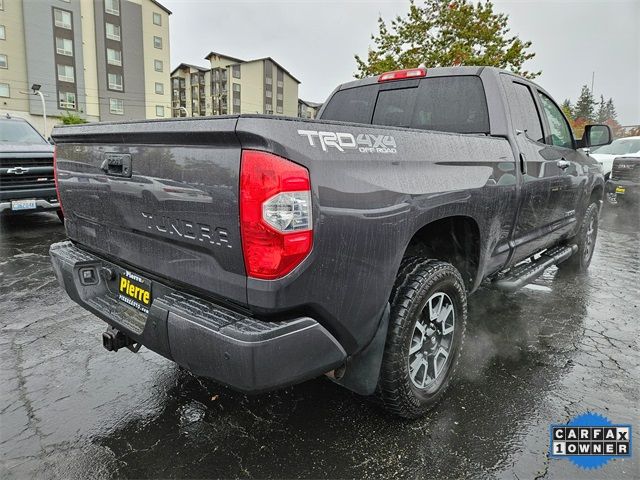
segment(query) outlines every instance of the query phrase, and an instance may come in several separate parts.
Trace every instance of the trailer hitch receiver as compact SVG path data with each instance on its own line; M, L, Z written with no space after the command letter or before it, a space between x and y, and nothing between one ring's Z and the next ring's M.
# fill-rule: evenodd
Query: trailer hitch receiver
M102 335L103 347L107 350L116 352L122 348L127 348L136 354L140 350L141 344L132 339L122 332L110 326Z

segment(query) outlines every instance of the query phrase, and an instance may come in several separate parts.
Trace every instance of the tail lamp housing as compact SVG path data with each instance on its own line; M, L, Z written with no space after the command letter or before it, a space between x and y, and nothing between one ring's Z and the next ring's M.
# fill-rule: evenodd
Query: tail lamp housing
M311 192L309 174L307 169L284 158L265 152L253 150L242 150L240 177L240 221L243 253L247 275L254 278L269 280L280 278L292 271L311 251L313 244L313 230Z

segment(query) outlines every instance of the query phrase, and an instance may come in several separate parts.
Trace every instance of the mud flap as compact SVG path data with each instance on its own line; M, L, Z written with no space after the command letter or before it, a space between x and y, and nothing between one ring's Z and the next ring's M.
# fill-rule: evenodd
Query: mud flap
M378 328L372 340L367 347L347 360L345 372L340 378L332 378L333 381L350 390L358 394L366 396L371 395L375 392L378 381L386 340L390 311L389 303L387 303L381 317Z

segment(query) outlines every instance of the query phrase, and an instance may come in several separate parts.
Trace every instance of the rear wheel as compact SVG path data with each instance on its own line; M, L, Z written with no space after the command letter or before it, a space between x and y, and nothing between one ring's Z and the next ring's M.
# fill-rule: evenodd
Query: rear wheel
M393 413L406 418L418 418L439 402L449 384L457 365L464 338L467 314L466 291L460 273L450 264L441 261L416 258L410 258L403 262L392 293L390 320L378 387L378 393L386 409Z
M578 245L578 251L567 260L557 265L559 269L578 272L586 271L590 264L594 253L598 230L599 213L598 203L591 203L587 209L583 218L579 233L571 240Z

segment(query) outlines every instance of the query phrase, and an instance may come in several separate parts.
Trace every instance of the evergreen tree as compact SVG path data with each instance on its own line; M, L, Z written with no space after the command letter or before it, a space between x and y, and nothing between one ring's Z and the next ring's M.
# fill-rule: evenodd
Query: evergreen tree
M611 99L610 97L606 104L605 110L606 110L607 119L617 120L617 112L614 105L612 97Z
M573 106L571 103L570 99L565 99L563 103L561 104L561 108L566 117L571 121L572 121L574 117L573 112Z
M587 85L583 85L580 95L577 101L573 112L575 119L584 119L590 122L594 119L595 102L592 94Z
M603 95L601 95L600 98L600 102L598 102L598 107L597 112L595 117L595 121L598 123L602 123L609 118L608 116L607 107L607 103L606 103Z
M536 55L529 51L532 42L519 40L518 36L509 35L508 18L506 14L494 12L491 1L474 4L469 0L425 0L418 6L415 0L410 0L409 10L404 17L398 16L388 24L382 18L378 19L378 34L371 37L376 47L369 49L366 60L355 55L358 71L355 77L360 78L392 70L417 67L422 64L431 67L461 65L484 65L500 67L530 78L537 76L541 72L530 72L523 69L523 64Z

